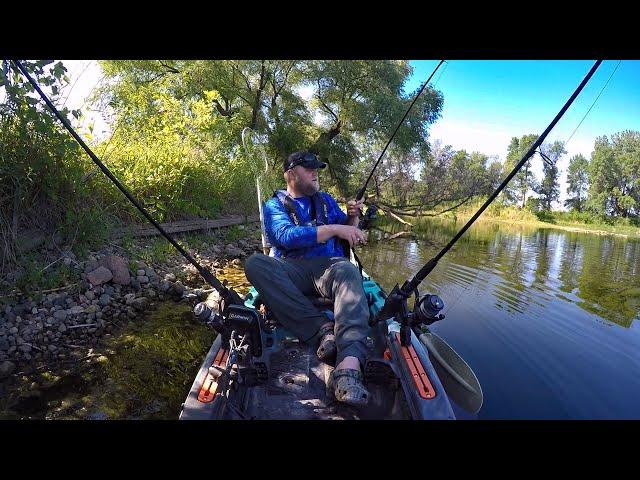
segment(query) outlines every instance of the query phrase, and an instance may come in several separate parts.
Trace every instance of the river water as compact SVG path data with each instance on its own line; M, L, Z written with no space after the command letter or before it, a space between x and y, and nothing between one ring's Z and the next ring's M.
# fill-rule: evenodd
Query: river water
M420 292L438 294L445 302L445 319L432 325L431 329L445 339L473 368L483 388L484 404L478 415L479 419L639 419L640 413L640 241L636 239L495 223L482 222L474 225L442 259L420 286ZM411 277L451 239L464 223L440 220L422 222L411 236L404 235L391 240L384 238L397 231L397 225L371 231L369 244L358 252L365 270L387 290Z

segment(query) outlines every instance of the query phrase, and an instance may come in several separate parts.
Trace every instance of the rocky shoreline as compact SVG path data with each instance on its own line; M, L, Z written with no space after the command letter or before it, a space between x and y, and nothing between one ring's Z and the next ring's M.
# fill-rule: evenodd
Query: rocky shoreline
M176 252L161 262L146 262L126 257L121 247L113 245L80 260L72 252L66 252L63 262L79 272L79 282L62 291L45 294L37 301L29 297L7 305L0 312L0 381L9 377L35 368L72 360L98 344L101 339L112 336L123 325L141 320L144 314L160 302L187 298L204 299L211 290L193 266ZM227 268L241 268L243 258L261 250L258 227L242 226L244 238L226 244L213 234L201 249L188 249L200 264L209 269L220 278L224 278ZM139 240L139 248L144 249L149 240Z

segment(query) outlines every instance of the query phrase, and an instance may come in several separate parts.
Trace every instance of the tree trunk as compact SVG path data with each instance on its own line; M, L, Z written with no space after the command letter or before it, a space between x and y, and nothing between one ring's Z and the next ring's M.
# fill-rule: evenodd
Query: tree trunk
M318 138L310 148L309 150L314 153L319 154L324 147L328 146L335 137L340 134L342 124L340 119L329 131L321 133Z
M266 84L265 67L264 61L262 61L261 68L260 81L259 79L258 89L256 93L255 103L253 107L252 116L250 127L253 130L255 130L258 115L261 105L261 98L264 88Z

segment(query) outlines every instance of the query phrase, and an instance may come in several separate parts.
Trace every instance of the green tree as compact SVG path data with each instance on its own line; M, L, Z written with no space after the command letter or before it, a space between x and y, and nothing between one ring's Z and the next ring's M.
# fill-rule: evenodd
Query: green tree
M77 239L84 233L78 217L96 202L81 181L85 161L78 146L40 99L32 86L11 61L2 60L0 70L0 164L0 183L2 187L0 195L0 272L15 261L16 243L21 231L36 229L49 233L57 229L63 234L71 234L68 240ZM59 103L61 89L67 82L66 69L62 63L49 60L21 61L25 68L51 98L54 104ZM66 117L70 114L78 119L80 112L61 108L61 114Z
M542 160L543 172L543 177L540 183L536 185L534 190L540 197L540 204L543 210L550 211L552 203L558 200L560 192L558 179L559 175L559 171L557 167L557 163L563 155L567 153L563 142L556 141L552 144L544 144L540 146L541 152L547 157Z
M381 61L375 60L341 61L307 61L305 75L306 85L314 90L310 107L312 114L321 120L315 132L315 140L311 148L325 159L329 165L329 172L343 195L347 196L355 193L347 191L350 172L349 165L362 154L359 140L363 137L380 152L418 91L403 94L403 87L413 70L407 61ZM431 88L427 87L400 128L391 147L398 158L411 154L424 159L429 154L428 127L439 117L443 100L442 94ZM369 169L360 173L363 180Z
M520 208L524 208L526 204L526 198L527 194L535 185L535 178L530 168L530 161L527 161L517 174L512 179L509 184L505 189L505 197L508 202L516 203L520 203ZM508 147L507 157L505 163L505 171L510 172L525 154L537 139L539 135L531 134L520 137L513 137Z
M624 131L612 135L611 142L606 136L600 137L596 140L589 167L589 197L587 201L588 207L600 215L609 215L623 217L638 217L640 202L640 132L632 131Z
M588 187L588 172L589 164L587 159L580 154L571 157L567 172L567 192L569 196L565 202L565 206L575 211L582 212L584 208L586 199L586 195Z

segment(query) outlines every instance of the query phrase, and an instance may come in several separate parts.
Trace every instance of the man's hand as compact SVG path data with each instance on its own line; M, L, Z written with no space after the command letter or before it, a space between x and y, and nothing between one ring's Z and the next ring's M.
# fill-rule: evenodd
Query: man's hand
M351 200L347 202L347 215L350 217L359 217L363 208L364 204L364 200L359 200L361 201L357 202L355 200Z
M366 244L366 237L363 231L354 226L346 225L331 225L335 230L334 235L349 242L350 247L361 244Z

